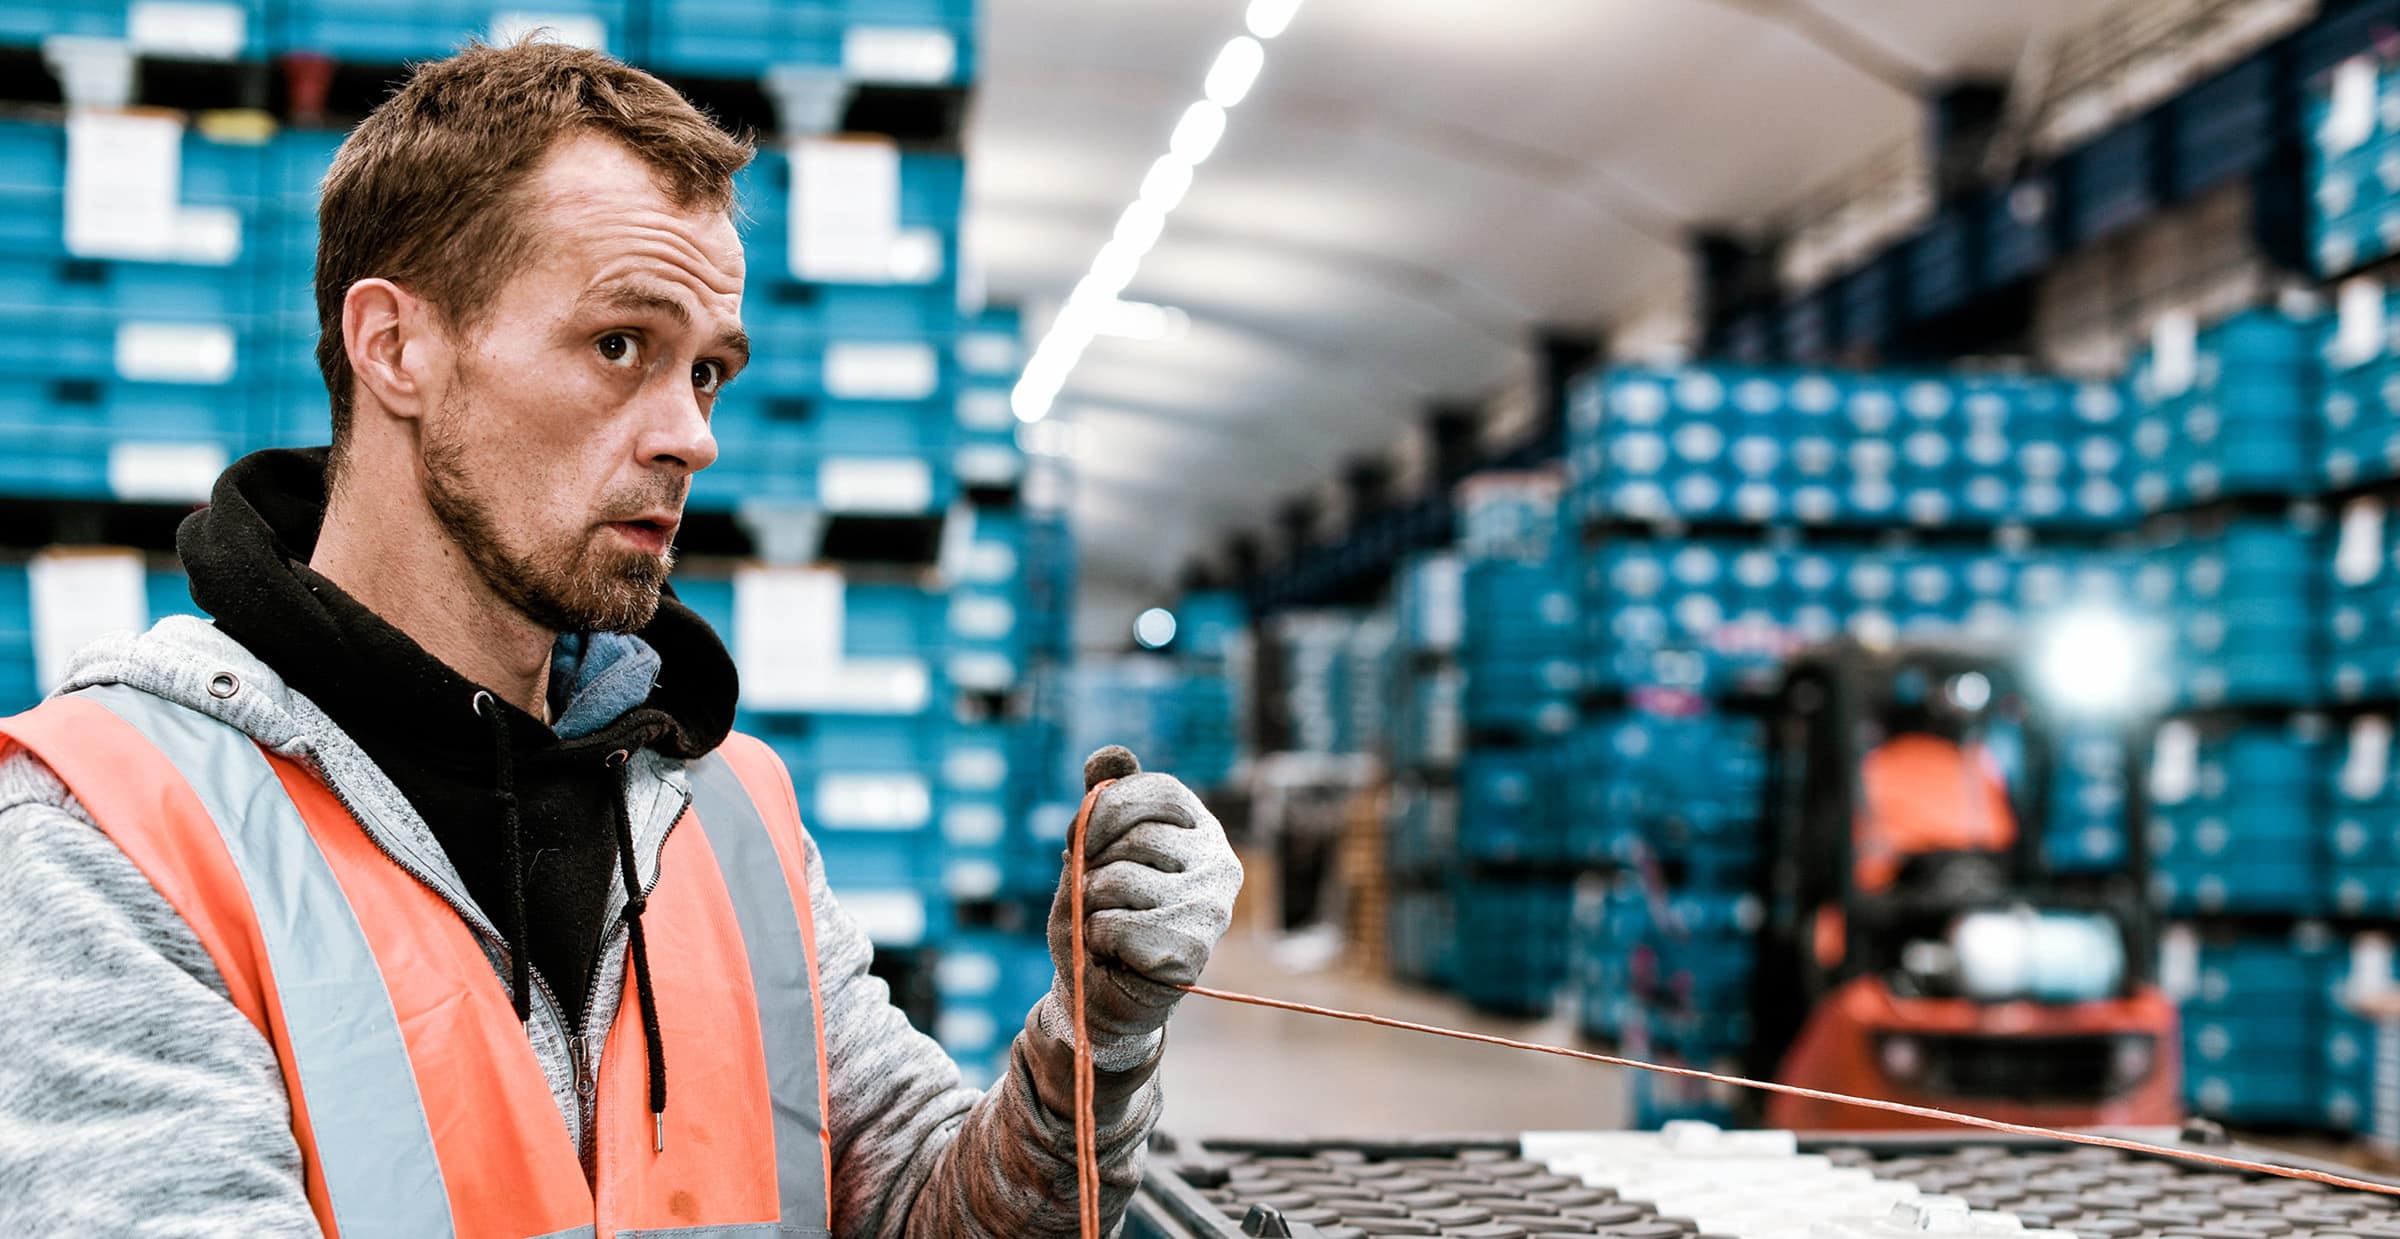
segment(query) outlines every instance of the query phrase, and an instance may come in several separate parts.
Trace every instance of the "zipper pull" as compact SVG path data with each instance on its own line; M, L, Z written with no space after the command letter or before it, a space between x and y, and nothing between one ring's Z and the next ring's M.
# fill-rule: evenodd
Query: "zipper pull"
M592 1079L588 1040L584 1034L579 1033L569 1036L568 1041L576 1091L579 1096L588 1099L596 1092L596 1082Z

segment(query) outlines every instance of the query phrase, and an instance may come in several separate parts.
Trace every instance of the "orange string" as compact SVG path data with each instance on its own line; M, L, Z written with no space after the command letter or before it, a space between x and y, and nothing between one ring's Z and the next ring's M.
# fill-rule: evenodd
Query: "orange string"
M1068 851L1071 927L1071 972L1076 1158L1079 1224L1081 1239L1101 1239L1100 1180L1096 1148L1096 1086L1089 1034L1086 998L1087 949L1085 920L1086 840L1090 816L1098 795L1116 780L1096 782L1087 792L1071 827Z
M1366 1014L1195 986L1177 986L1184 992L1222 1001L1336 1019L1688 1078L1738 1087L1901 1114L2001 1132L2178 1159L2231 1170L2302 1180L2347 1189L2400 1197L2400 1186L2318 1171L2097 1134L2058 1130L1992 1119L1925 1106L1855 1096L1488 1035Z

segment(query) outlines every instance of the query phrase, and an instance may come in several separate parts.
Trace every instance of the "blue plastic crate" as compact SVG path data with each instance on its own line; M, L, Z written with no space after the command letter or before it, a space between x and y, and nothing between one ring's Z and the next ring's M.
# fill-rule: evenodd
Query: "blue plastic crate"
M640 51L640 62L660 69L720 76L749 77L778 66L803 66L837 73L856 67L846 42L856 28L929 28L947 32L954 45L953 65L938 77L942 83L965 83L974 79L974 6L971 0L658 0L652 11L649 44Z
M369 64L396 64L439 58L456 51L471 37L497 41L515 36L520 26L503 24L504 18L531 14L558 36L578 42L588 41L619 57L634 58L638 51L628 40L632 6L625 0L545 0L533 11L489 0L435 0L431 3L404 3L399 0L292 0L275 6L270 14L268 44L275 51L320 54L335 60Z

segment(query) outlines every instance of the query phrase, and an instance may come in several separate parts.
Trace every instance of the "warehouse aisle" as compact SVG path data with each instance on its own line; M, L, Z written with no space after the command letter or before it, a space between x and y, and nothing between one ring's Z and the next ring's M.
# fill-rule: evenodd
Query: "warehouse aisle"
M1619 1072L1602 1066L1191 997L1176 1011L1164 1073L1168 1102L1161 1128L1184 1136L1421 1134L1439 1132L1623 1127L1628 1114L1627 1087ZM1555 1044L1573 1044L1572 1026L1565 1020L1530 1022L1483 1017L1452 998L1334 971L1288 974L1273 965L1261 940L1238 933L1226 939L1206 976L1208 986Z

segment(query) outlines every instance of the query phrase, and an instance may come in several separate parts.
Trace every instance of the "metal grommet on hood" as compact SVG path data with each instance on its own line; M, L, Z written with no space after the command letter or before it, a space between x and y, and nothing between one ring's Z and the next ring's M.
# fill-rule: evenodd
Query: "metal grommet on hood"
M471 710L478 717L485 717L484 705L485 701L496 701L487 690L478 689L471 698Z
M630 759L630 751L621 748L613 751L606 756L603 763L610 768L619 768L625 765Z
M228 671L220 671L211 677L207 685L207 690L212 696L221 700L232 698L240 691L240 680L236 675Z

